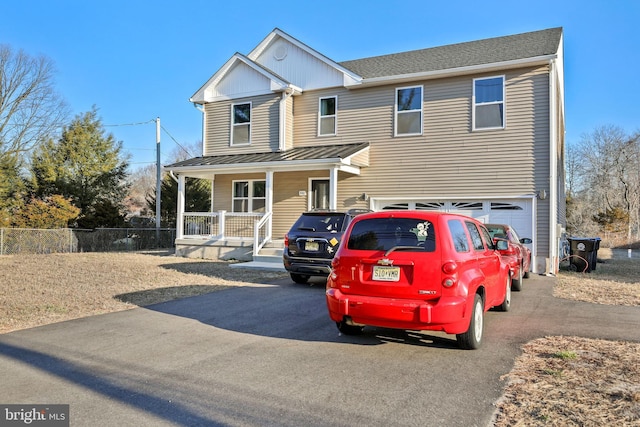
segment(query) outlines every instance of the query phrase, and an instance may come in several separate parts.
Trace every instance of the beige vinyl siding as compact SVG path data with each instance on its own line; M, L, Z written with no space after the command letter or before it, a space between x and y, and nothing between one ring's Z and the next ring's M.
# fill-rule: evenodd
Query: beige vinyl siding
M379 135L380 129L386 126L378 121L382 120L392 124L392 108L389 104L388 91L382 92L378 89L364 89L356 91L352 91L342 88L336 89L308 92L295 98L294 113L294 144L298 147L369 141L372 135ZM318 136L318 118L319 98L333 96L338 96L337 117L337 132L335 136ZM381 107L385 112L377 111ZM393 92L390 99L393 101Z
M233 212L233 205L232 201L233 191L233 182L238 180L242 181L255 180L266 180L265 174L257 173L250 174L220 175L216 175L214 182L214 199L213 208L214 212L222 210L229 212Z
M358 142L370 142L369 167L362 167L360 176L340 172L338 176L338 209L367 208L368 203L357 198L364 193L374 198L405 198L409 200L455 200L531 196L541 189L549 190L549 84L547 67L512 69L507 72L411 82L411 85L423 85L423 136L393 137L395 89L406 84L356 89L337 88L307 92L287 99L287 143L297 147ZM278 147L278 120L280 95L252 97L252 144L248 147L229 147L230 100L206 105L207 113L205 154L230 154L273 151ZM307 207L307 195L300 196L299 191L308 192L308 177L329 177L328 170L299 172L275 172L274 177L273 238L281 238L295 220ZM471 131L473 78L504 75L506 87L505 110L506 129ZM336 136L318 137L318 97L338 96L338 127ZM215 210L231 210L231 179L264 179L264 175L216 175ZM549 199L536 202L536 225L537 253L541 256L548 252L549 219Z
M281 99L278 93L248 98L221 101L205 104L206 113L206 141L204 145L204 155L223 155L277 151L279 141L279 103ZM242 146L230 146L231 109L231 105L245 102L252 102L251 117L251 144Z
M288 232L301 213L307 210L308 195L299 195L300 190L308 193L308 179L312 176L328 176L328 172L310 171L302 171L298 172L278 172L274 173L274 194L272 234L274 239L283 239L286 232Z
M471 132L472 85L474 76L415 82L424 85L424 134L420 136L393 137L395 85L339 92L338 124L338 136L334 138L316 138L317 97L336 93L336 91L319 91L296 98L295 115L296 125L294 131L296 147L328 143L370 141L370 167L362 169L362 175L341 182L339 198L343 198L343 192L350 194L366 192L376 197L463 197L506 196L532 194L543 184L548 187L549 170L539 166L548 164L549 113L547 68L512 70L506 73L506 129Z

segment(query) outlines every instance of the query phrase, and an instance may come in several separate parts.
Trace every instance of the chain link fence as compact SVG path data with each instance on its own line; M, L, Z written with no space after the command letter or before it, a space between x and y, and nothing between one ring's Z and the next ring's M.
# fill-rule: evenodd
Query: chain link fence
M34 229L0 228L0 255L61 253L84 252L137 251L174 248L175 242L175 229L169 228L158 229L152 228L103 228L91 230L75 229Z

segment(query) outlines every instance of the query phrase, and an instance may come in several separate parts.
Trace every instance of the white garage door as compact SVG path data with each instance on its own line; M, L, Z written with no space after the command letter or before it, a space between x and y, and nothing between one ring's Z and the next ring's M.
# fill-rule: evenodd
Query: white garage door
M499 201L491 203L491 209L489 218L491 223L509 224L515 229L521 238L529 238L533 239L533 223L532 200L521 200Z
M527 237L533 239L533 211L531 199L501 199L488 201L456 201L452 200L432 202L410 201L375 201L374 210L402 209L435 210L461 214L475 218L485 223L498 223L511 225L517 232L521 238Z

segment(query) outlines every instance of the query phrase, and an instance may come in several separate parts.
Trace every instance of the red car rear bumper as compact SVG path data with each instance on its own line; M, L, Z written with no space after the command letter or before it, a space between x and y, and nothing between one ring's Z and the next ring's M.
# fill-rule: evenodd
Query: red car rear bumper
M438 330L451 334L464 333L468 328L470 318L468 310L471 306L464 296L448 297L442 297L437 300L430 302L422 300L412 300L352 295L343 294L339 289L329 288L326 292L326 300L331 319L337 322L343 321L347 316L354 323L358 324L399 329L424 330Z

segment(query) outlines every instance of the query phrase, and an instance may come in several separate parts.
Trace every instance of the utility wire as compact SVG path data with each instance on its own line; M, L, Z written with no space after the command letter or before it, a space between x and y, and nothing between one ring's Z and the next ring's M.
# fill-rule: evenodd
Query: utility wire
M171 139L188 155L191 157L194 157L191 153L174 138L162 124L161 125L161 129L164 130Z
M152 123L156 122L156 119L151 119L151 120L143 122L128 123L122 124L110 124L102 125L105 127L113 127L134 126L143 125ZM176 140L170 132L161 124L161 128L171 139L177 145L190 157L194 157L192 153L186 148ZM143 163L154 163L152 162L140 162ZM138 149L141 150L148 150L146 149ZM147 149L150 151L153 149Z
M141 122L124 124L106 124L102 126L109 127L115 127L130 126L134 126L147 124L152 123L156 121L157 120L153 119L145 122Z

